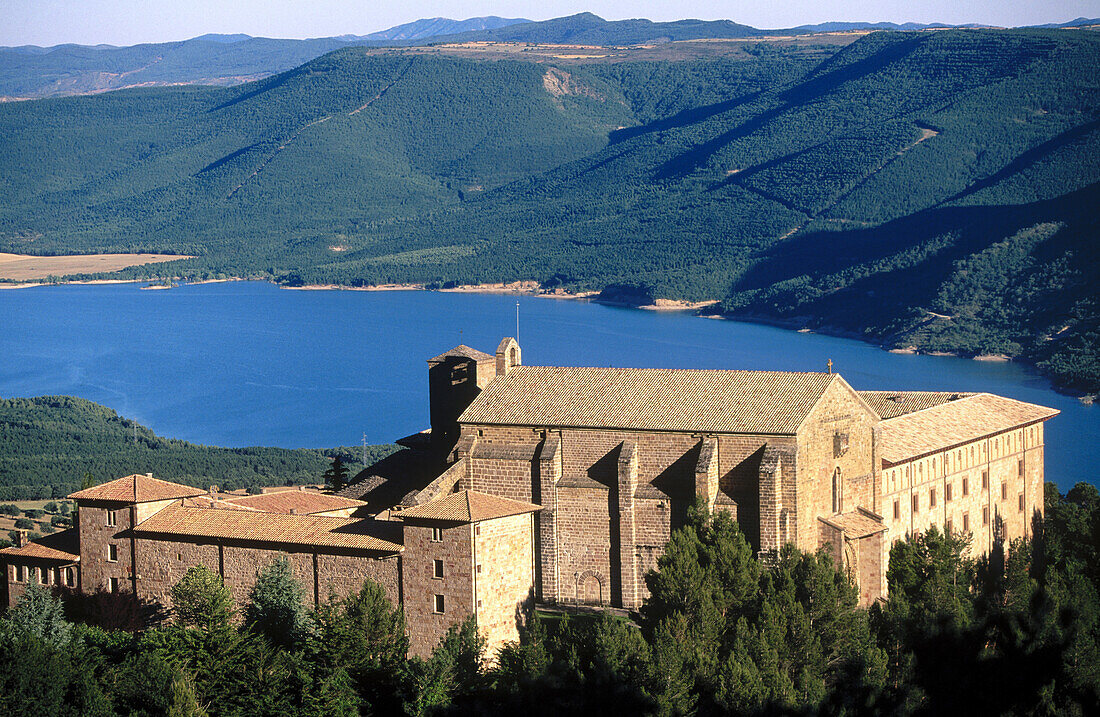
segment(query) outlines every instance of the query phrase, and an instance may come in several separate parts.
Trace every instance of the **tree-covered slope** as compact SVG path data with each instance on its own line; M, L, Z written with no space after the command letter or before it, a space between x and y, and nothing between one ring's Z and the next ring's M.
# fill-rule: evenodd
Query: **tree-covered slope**
M1100 36L1071 30L872 33L842 48L769 42L747 43L736 56L680 62L479 61L419 53L340 50L284 74L238 88L138 91L0 107L0 187L0 250L39 253L142 250L196 254L170 268L193 279L226 274L269 277L290 283L490 282L529 279L571 288L599 289L618 284L641 284L649 294L669 298L722 299L725 312L845 329L888 344L967 353L1007 353L1038 361L1067 385L1097 390L1094 240L1100 141ZM122 275L148 276L164 269L141 266Z
M320 482L334 455L353 460L359 458L359 449L217 448L157 436L148 429L118 415L113 410L87 400L64 396L0 399L0 500L15 500L62 497L78 489L88 472L99 482L137 473L153 473L155 477L205 488L214 483L226 491L246 487ZM393 450L394 446L370 446L368 458L378 461Z

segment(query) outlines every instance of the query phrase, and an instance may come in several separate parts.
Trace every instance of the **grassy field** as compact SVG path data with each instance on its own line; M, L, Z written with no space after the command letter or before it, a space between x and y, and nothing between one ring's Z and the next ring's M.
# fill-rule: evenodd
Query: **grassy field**
M59 277L77 274L112 272L129 267L192 258L188 256L161 254L96 254L49 256L36 256L7 253L0 253L0 280L19 282L38 281L53 276Z
M43 535L65 529L66 526L51 526L51 518L56 515L64 515L68 517L72 515L73 504L69 501L70 513L66 514L58 513L45 513L42 518L31 519L36 526L29 531ZM35 510L44 510L47 503L55 503L58 507L67 501L33 500L23 501L0 501L0 505L15 505L20 511ZM9 531L16 530L15 521L28 516L24 515L14 516L0 513L0 544L9 539Z

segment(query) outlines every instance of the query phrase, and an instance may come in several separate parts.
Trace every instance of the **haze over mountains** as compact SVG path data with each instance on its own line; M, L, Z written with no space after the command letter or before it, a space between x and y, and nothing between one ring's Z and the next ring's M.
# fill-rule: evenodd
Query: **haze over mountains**
M444 18L422 19L370 34L300 40L263 38L239 34L208 34L180 42L141 44L127 47L75 45L0 47L0 99L26 99L92 93L130 87L187 84L232 85L286 71L332 50L350 46L392 46L447 42L515 42L597 45L627 45L711 38L742 38L779 35L880 30L903 31L950 27L944 24L845 22L834 22L783 29L763 30L726 20L657 22L641 19L607 21L589 12L540 22L492 16L455 20ZM1079 18L1070 22L1043 26L1054 28L1100 25L1100 20Z
M252 276L293 284L473 283L531 280L548 289L603 290L606 298L644 304L654 298L719 299L724 313L847 332L892 346L1025 357L1069 387L1100 390L1100 277L1095 206L1100 205L1100 35L1088 30L1032 29L787 35L591 49L523 44L386 48L345 47L280 74L236 87L155 88L0 105L0 188L0 251L35 253L140 251L194 254L168 269L185 277ZM533 23L542 37L560 36L570 23ZM127 276L150 276L163 268L127 269ZM590 34L605 26L578 19ZM520 23L484 32L515 33ZM690 34L695 23L669 23Z

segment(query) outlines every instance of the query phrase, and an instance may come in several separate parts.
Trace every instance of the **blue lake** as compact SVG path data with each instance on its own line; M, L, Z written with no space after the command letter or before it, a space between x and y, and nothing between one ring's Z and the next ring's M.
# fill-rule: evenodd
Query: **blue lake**
M209 445L308 447L358 445L364 432L372 443L388 442L428 427L427 359L461 342L491 353L502 336L516 333L516 296L422 292L288 291L263 282L232 282L147 291L134 284L60 286L0 291L0 397L72 394L104 404L166 436ZM821 371L828 361L857 389L988 391L1062 410L1047 426L1047 475L1065 490L1079 480L1095 482L1094 467L1100 459L1100 409L1052 391L1048 382L1021 365L889 353L862 342L757 325L603 306L585 302L519 296L520 338L525 364Z

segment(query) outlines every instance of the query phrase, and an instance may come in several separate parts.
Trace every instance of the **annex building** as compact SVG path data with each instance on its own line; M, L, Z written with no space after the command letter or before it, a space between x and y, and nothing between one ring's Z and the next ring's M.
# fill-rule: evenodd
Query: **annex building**
M577 368L522 365L520 345L506 337L493 355L461 345L428 361L431 429L399 441L406 448L366 469L338 496L297 489L252 496L221 495L137 474L72 494L79 510L76 528L2 550L9 605L18 599L30 579L87 592L124 591L168 605L170 589L193 564L219 572L240 604L245 601L259 569L286 555L313 604L352 592L371 577L405 610L412 654L427 655L449 627L473 613L491 648L518 637L517 623L533 603L603 605L636 610L647 596L644 579L697 495L713 510L729 511L756 550L765 555L789 542L806 551L826 547L857 583L864 604L883 596L890 544L932 526L970 534L975 553L988 551L999 528L1007 539L1028 535L1033 514L1042 512L1044 423L1058 411L986 393L856 391L839 374L724 370Z

